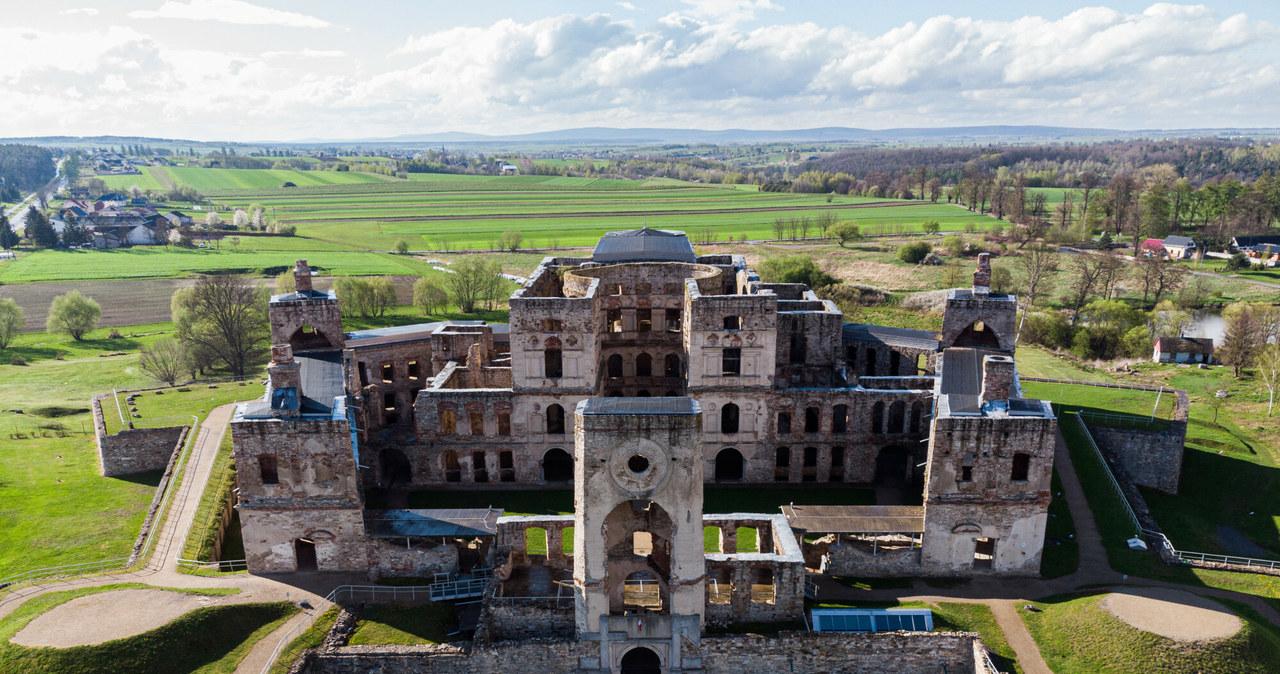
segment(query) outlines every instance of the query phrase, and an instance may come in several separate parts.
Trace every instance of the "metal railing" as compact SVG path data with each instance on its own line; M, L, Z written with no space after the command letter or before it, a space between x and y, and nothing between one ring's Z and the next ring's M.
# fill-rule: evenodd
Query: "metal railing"
M989 674L1001 674L1001 672L992 659L990 651L983 647L979 649L981 650L983 660L982 665L985 666Z
M213 571L226 573L247 570L247 559L210 561L190 560L179 557L175 560L180 570L192 572L203 570Z
M1110 413L1079 410L1076 415L1087 418L1094 424L1110 428L1129 428L1137 430L1166 430L1169 426L1169 421L1164 419L1153 416L1147 417L1136 415L1120 413Z
M1078 425L1095 457L1108 479L1108 482L1119 501L1123 505L1136 534L1141 533L1143 529L1124 492L1115 478L1106 460L1081 416L1077 412L1074 416Z

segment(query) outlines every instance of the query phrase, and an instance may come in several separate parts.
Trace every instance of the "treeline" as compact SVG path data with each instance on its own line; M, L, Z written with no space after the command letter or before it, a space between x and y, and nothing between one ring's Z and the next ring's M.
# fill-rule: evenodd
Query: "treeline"
M926 166L930 176L939 178L944 184L954 184L971 172L994 173L1002 169L1027 176L1030 187L1076 187L1080 173L1090 172L1107 178L1153 166L1166 165L1173 167L1178 176L1198 185L1216 179L1256 180L1266 173L1280 171L1280 146L1214 139L1189 139L1161 141L1138 140L1075 145L984 146L978 147L932 147L893 149L855 149L826 156L802 165L800 171L813 170L834 174L842 173L877 184L884 180L891 181Z
M53 179L56 172L51 152L45 148L30 145L14 144L0 145L0 182L23 191L33 191Z

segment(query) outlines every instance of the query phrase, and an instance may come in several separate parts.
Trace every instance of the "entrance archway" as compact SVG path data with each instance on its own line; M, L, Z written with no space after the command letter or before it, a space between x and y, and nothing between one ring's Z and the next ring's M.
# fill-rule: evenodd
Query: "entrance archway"
M565 450L558 448L552 448L544 454L542 462L543 478L545 482L570 482L573 478L574 468L573 459Z
M637 646L624 654L620 663L620 673L625 674L660 674L662 669L660 656L649 647Z
M716 455L714 473L715 482L729 482L742 480L744 473L744 459L741 453L731 447L722 450Z
M380 474L382 486L388 488L402 484L409 484L412 480L411 463L402 451L392 448L388 448L380 451L379 460L381 469Z

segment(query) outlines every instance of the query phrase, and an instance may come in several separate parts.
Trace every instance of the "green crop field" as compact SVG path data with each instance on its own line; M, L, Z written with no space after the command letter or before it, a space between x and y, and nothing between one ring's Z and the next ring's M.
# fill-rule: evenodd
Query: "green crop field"
M214 190L226 190L276 188L286 182L292 182L299 186L316 185L331 185L389 181L391 178L379 175L363 173L326 171L272 170L248 169L220 169L185 167L174 167L169 170L177 181L191 186L202 193Z

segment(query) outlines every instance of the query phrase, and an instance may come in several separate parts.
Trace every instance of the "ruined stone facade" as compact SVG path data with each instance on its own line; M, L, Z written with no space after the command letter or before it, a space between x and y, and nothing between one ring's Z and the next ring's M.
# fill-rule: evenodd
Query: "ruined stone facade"
M1013 350L1016 301L985 286L989 268L982 259L973 288L951 291L941 334L844 323L842 312L801 284L763 284L740 256L696 256L683 234L639 230L606 236L591 258L548 258L510 300L510 324L440 323L347 333L335 332L337 297L307 288L309 270L299 261L298 292L272 297L272 381L263 400L240 406L232 424L245 543L251 571L364 571L380 575L418 575L469 568L479 556L492 568L477 641L492 644L530 637L529 623L577 639L563 654L584 671L618 671L625 654L647 648L665 671L742 668L732 648L703 647L704 627L747 622L794 622L803 618L806 564L849 575L1038 575L1049 497L1056 421L1047 402L1022 399ZM427 511L375 511L365 508L364 488L440 489L567 488L574 490L575 516L497 518L472 544L439 532ZM823 516L794 505L778 513L702 514L703 484L878 484L885 494L920 492L922 505L834 506ZM810 652L816 663L846 647L834 639ZM719 528L719 550L704 551L704 527ZM755 531L755 550L737 546L742 528Z

